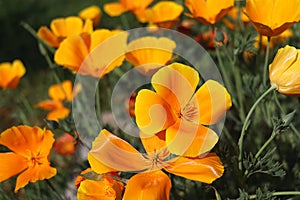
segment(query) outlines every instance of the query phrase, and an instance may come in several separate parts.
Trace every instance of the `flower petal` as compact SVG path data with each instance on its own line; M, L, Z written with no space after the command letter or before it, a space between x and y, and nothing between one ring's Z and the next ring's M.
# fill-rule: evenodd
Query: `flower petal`
M50 27L54 34L61 37L66 37L68 36L80 34L82 32L83 22L79 17L78 17L70 16L72 17L63 18L59 18L52 21Z
M110 183L105 179L102 180L104 181L86 180L82 181L78 189L77 198L79 200L115 200L116 198L116 194L115 190L111 187Z
M176 121L175 115L172 111L169 104L160 96L156 93L150 90L144 89L139 91L137 97L136 96L135 108L136 122L138 126L143 133L148 135L152 135L161 131L165 129L171 125Z
M33 127L25 126L19 126L15 127L15 126L8 129L1 133L0 138L0 144L1 144L7 147L19 155L20 155L26 158L30 158L32 156L31 153L35 155L49 155L52 146L54 142L53 134L50 130L41 129L37 126Z
M51 46L54 47L58 47L60 43L58 40L57 36L56 36L45 26L41 26L43 27L40 27L37 33L37 35L41 38L47 43Z
M192 157L198 156L212 149L218 140L218 135L212 130L204 126L195 124L184 120L178 120L175 124L167 129L166 134L166 141L168 149L171 153L178 155L182 155Z
M156 72L160 68L166 64L172 57L173 51L177 45L174 41L164 37L159 38L147 36L131 41L128 45L126 53L126 58L131 64L135 66L135 69L144 74L149 76Z
M139 171L144 170L148 168L150 163L133 147L130 144L114 135L104 129L99 134L93 143L92 148L89 153L91 158L93 159L91 163L92 169L98 173L105 173L100 170L93 167L93 163L96 161L100 162L100 166L106 166L111 169L114 169L114 171Z
M54 176L56 175L56 169L47 165L36 165L36 166L29 168L19 175L16 182L15 192L16 192L21 188L22 188L28 184L28 182L35 182L39 180L49 179Z
M79 35L71 36L65 39L60 45L56 52L55 51L54 59L56 63L65 67L73 71L77 72L85 59L89 53L90 43L90 36L86 34L83 34Z
M165 136L165 131L162 131L158 133L150 137L148 137L150 136L141 132L140 135L140 136L143 146L145 149L147 153L154 153L159 151L166 147Z
M65 100L72 101L72 82L70 80L66 80L61 83L62 84L57 84L53 85L49 88L48 93L49 97L50 97L54 100L62 101Z
M0 153L0 161L1 165L0 176L0 182L1 182L21 172L27 168L27 160L23 157L17 154L10 152L6 152L8 153Z
M199 81L199 75L197 71L191 67L183 64L177 63L172 64L162 68L155 73L152 78L152 84L157 93L171 105L178 112L180 112L180 109L185 107L185 106L191 98L194 92Z
M222 176L224 171L224 167L221 162L218 156L214 153L210 153L206 155L203 157L193 158L181 157L175 158L174 162L171 162L170 165L165 167L164 169L169 172L174 174L188 179L202 182L210 184L211 183L216 179Z
M60 107L62 108L55 109L48 113L46 117L47 120L52 120L59 121L60 119L64 119L70 114L70 110L69 109L65 107Z
M217 123L220 119L232 105L231 98L226 88L217 82L212 80L208 80L200 87L189 104L194 105L197 109L196 116L190 119L193 121L201 124L208 125Z
M122 14L127 11L129 10L125 8L122 4L117 2L112 2L114 3L106 3L104 6L104 10L109 16L113 17L118 16Z
M135 175L130 178L126 187L126 188L123 199L126 200L135 200L139 199L148 200L169 200L169 198L171 187L171 181L168 176L164 173L162 171L158 170L159 171L140 173Z

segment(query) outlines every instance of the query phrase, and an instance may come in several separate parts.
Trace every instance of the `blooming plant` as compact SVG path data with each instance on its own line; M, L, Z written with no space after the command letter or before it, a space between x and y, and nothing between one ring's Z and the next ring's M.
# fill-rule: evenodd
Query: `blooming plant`
M21 3L16 9L29 9L28 16L18 20L22 28L15 37L8 27L3 25L4 39L13 36L0 50L0 95L0 199L37 199L122 200L237 199L245 200L252 199L298 199L300 195L300 124L299 120L300 72L299 46L300 36L300 0L281 1L277 0L187 0L183 1L137 0L75 1L71 3L64 0L42 1L33 0L25 4ZM1 20L16 4L4 2L0 21L7 23L14 21L9 14L7 19ZM18 38L23 32L27 38L23 40Z

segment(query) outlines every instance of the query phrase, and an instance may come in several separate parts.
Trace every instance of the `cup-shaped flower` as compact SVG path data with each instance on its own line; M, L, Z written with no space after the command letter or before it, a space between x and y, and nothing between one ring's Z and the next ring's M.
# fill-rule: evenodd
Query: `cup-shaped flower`
M231 106L231 99L226 89L220 84L213 80L208 80L196 91L199 81L199 73L194 69L186 65L178 63L174 63L158 70L153 76L151 82L155 92L147 89L140 90L136 98L135 108L136 122L141 131L150 137L163 130L166 130L166 141L168 149L171 153L178 155L197 156L211 150L218 140L218 136L213 130L203 125L209 125L217 123Z
M64 40L59 47L56 52L54 58L55 62L60 65L77 73L85 75L89 75L100 78L122 64L125 57L125 53L127 45L127 39L128 33L123 31L117 30L110 31L106 29L99 29L90 34L84 33L79 35L71 36Z
M10 152L0 153L0 161L1 165L0 172L0 182L8 179L18 174L20 175L17 178L16 183L15 192L24 187L30 182L35 182L39 180L49 179L56 175L56 169L50 166L49 157L54 140L52 132L48 130L42 129L38 127L20 126L12 127L8 129L1 133L0 138L0 144L5 146L14 152Z
M57 48L63 40L69 36L77 35L84 32L91 33L93 30L93 24L91 20L86 20L84 24L83 20L79 17L71 16L72 17L62 18L53 19L50 25L50 30L48 27L44 26L40 27L37 33L39 37L43 39L46 43L53 47Z
M282 45L282 44L287 42L289 38L291 38L293 35L293 31L290 29L288 29L286 30L280 34L276 36L270 38L270 49L272 49L277 45ZM261 43L263 49L266 50L268 43L268 38L269 37L265 36L260 37L259 35L255 37L256 43L254 43L254 45L258 50L260 43ZM260 40L261 38L261 41Z
M176 47L176 43L172 40L168 38L164 37L157 38L155 37L147 36L132 41L128 44L125 56L126 56L126 60L130 62L135 68L137 70L141 73L150 76L154 74L159 68L163 67L166 63L172 59L173 51Z
M269 76L271 85L276 86L277 89L279 93L287 95L292 95L299 96L300 94L300 60L299 56L300 54L300 50L295 48L296 47L288 46L288 45L283 48L280 48L277 53L273 61L269 66Z
M136 1L128 0L119 0L119 2L106 3L104 6L104 11L110 16L115 17L113 16L118 16L128 11L135 13L139 12L143 12L153 1L154 0L134 0Z
M245 11L250 20L257 32L263 35L268 36L274 36L278 35L292 26L296 22L300 21L300 0L291 0L287 2L279 0L263 0L265 1L257 0L246 0L246 7Z
M188 9L190 10L191 14L188 14L189 16L194 18L198 20L199 22L210 25L214 24L226 15L234 5L234 0L185 0L185 3Z
M25 74L26 70L23 64L20 60L16 60L12 62L14 63L4 62L5 63L0 63L0 88L6 89L10 88L11 89L16 88L21 78Z
M162 186L157 184L158 180L162 180L163 188L170 189L169 181L165 178L161 177L161 172L158 172L162 169L174 174L191 180L200 181L206 183L210 183L221 176L222 176L224 169L220 160L216 154L212 153L195 157L186 157L182 156L173 158L170 158L170 154L166 147L164 131L156 135L142 139L146 151L145 155L140 153L128 143L104 129L102 130L93 143L92 148L88 154L88 159L92 169L99 174L115 171L132 172L140 172L140 174L133 176L133 180L128 182L127 188L131 188L127 192L131 194L134 187L140 188L140 191L134 191L141 196L145 189L146 193L153 192L151 199L156 199L153 197L161 197L166 196L166 191L161 190ZM139 183L139 187L135 185ZM151 177L153 179L147 179Z
M155 26L163 28L171 28L175 26L178 21L180 16L183 11L183 6L171 1L160 1L152 7L145 10L145 22L151 23L150 24L150 26Z
M85 20L89 20L88 19L92 20L94 26L98 25L100 21L102 15L101 11L99 7L95 5L91 5L93 6L90 6L80 11L78 15L80 15L78 16Z
M123 183L122 183L111 178L112 175L113 177L116 173L112 173L100 175L93 173L93 175L88 175L92 178L87 180L84 176L89 173L93 172L91 168L89 168L83 171L82 171L80 175L76 177L75 184L76 188L78 188L77 197L78 200L119 200L121 197L123 190L124 190Z
M59 119L63 119L69 115L70 111L67 107L64 106L64 102L71 102L73 93L72 82L68 80L64 81L60 84L55 84L49 87L48 94L50 98L51 99L45 100L37 104L36 103L36 107L51 111L47 115L45 119L58 121ZM74 93L78 92L76 88L75 89Z

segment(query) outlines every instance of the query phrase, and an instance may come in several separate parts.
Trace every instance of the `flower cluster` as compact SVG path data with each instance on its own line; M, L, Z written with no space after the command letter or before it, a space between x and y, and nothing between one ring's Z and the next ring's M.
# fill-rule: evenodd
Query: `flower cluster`
M116 200L156 200L210 198L221 199L221 195L240 195L239 199L266 198L278 195L299 195L300 191L270 192L278 188L265 181L252 186L255 181L249 179L254 173L262 180L260 173L283 177L281 167L285 166L298 176L299 164L281 165L274 161L287 149L270 149L269 144L281 136L288 142L289 137L280 135L290 127L299 138L299 131L291 122L296 111L286 114L287 109L297 110L298 100L288 96L300 96L300 51L289 42L299 35L295 27L300 19L300 0L290 0L286 2L278 0L246 0L242 3L231 0L186 0L181 3L177 1L131 0L121 0L105 3L102 11L100 7L92 5L70 16L53 19L48 26L42 26L36 30L24 22L24 27L37 39L39 50L49 66L49 77L53 75L55 82L48 84L48 100L39 94L29 98L28 93L22 94L25 85L34 85L21 79L27 71L20 60L0 63L0 92L6 95L17 94L9 102L22 110L15 115L19 117L10 128L0 128L0 181L4 186L11 177L17 176L14 191L18 195L28 195L35 188L25 186L30 182L36 185L38 198L63 198L68 195L79 200L99 199ZM257 138L246 137L253 125L260 134ZM273 91L273 100L260 107L259 103ZM0 198L9 197L2 195L2 191L9 193L10 187L0 187ZM215 191L213 197L202 188L207 185ZM49 188L54 192L49 196L40 194ZM124 109L122 119L114 111L118 109ZM52 184L52 180L62 182L62 188ZM42 120L29 117L25 114L41 116ZM95 113L87 113L86 105L90 106ZM280 111L280 117L274 118L276 109ZM94 115L100 124L92 124ZM264 142L267 137L266 131L272 131L271 136ZM36 184L39 179L48 186ZM282 106L280 101L293 102ZM261 191L262 184L266 185L266 191ZM7 111L0 108L0 116ZM269 62L269 56L274 56L273 62ZM133 125L132 133L127 128ZM81 82L83 76L87 82ZM91 84L95 79L98 84ZM79 120L75 119L79 112ZM120 19L118 24L113 21ZM214 66L214 60L219 66Z

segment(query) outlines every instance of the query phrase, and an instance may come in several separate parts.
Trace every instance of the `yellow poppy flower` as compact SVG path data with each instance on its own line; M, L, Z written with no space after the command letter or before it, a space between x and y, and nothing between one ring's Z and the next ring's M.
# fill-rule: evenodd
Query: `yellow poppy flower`
M299 96L300 94L300 60L299 56L300 54L300 50L295 48L296 47L288 46L288 45L283 48L280 48L277 53L273 61L269 66L269 76L271 85L275 85L277 88L278 92L287 95L292 95Z
M63 119L67 117L69 115L70 111L69 109L64 106L63 101L66 101L71 102L73 93L72 82L68 80L61 82L61 84L57 84L50 86L49 91L48 89L48 94L51 99L45 100L37 104L36 107L52 111L47 114L46 119L58 121L59 119ZM78 91L74 91L75 93Z
M100 8L97 6L94 5L90 6L80 11L78 15L80 15L78 16L85 20L89 19L93 21L93 25L95 26L99 24L102 14Z
M12 127L8 129L1 133L0 138L0 144L5 146L14 152L10 152L0 153L0 161L1 165L0 172L0 182L8 179L18 174L20 175L17 178L16 183L15 192L24 187L30 182L35 182L39 180L49 179L56 175L56 169L50 166L49 156L54 140L52 131L38 128L40 127L18 126L16 127Z
M63 41L57 50L54 57L55 62L60 65L77 73L77 72L84 75L89 75L100 78L122 64L125 57L125 52L127 44L127 39L128 33L123 31L117 30L112 31L105 29L99 29L90 34L86 33L69 37ZM108 39L108 43L104 41ZM113 46L115 48L110 48Z
M287 2L280 0L263 0L265 1L257 0L246 0L246 7L245 11L257 32L263 35L268 36L274 36L278 35L292 26L296 22L300 21L300 0L292 0Z
M21 77L25 75L26 70L23 64L20 60L16 60L12 63L5 62L0 64L0 88L6 89L11 88L16 88L18 84Z
M145 21L149 23L158 27L165 28L171 28L175 26L184 8L180 5L174 2L168 1L160 1L151 8L145 10Z
M234 5L234 0L186 0L185 3L188 9L190 10L191 14L188 14L188 16L192 17L198 20L199 22L210 25L214 24L226 15Z
M181 156L167 160L170 155L169 151L164 147L166 146L165 139L165 132L161 132L151 137L141 138L147 154L140 154L135 148L125 141L105 130L102 130L93 143L92 148L88 154L88 160L92 168L96 173L101 174L114 171L123 171L127 172L138 171L142 171L141 175L137 176L140 178L135 177L136 180L131 182L135 183L138 182L142 185L147 183L139 179L143 179L146 177L153 177L153 180L146 179L149 184L157 182L157 174L161 174L160 170L163 169L174 174L191 180L200 181L206 183L211 183L216 179L223 175L224 168L220 160L216 154L212 153L195 157L187 157ZM165 196L166 191L162 191L159 186L155 184L157 187L149 187L148 189L158 196ZM163 183L168 185L167 181L163 177ZM143 191L135 191L138 193Z
M159 38L149 36L143 37L132 41L128 44L127 49L125 56L126 56L126 60L130 62L135 68L137 70L142 74L150 76L163 66L169 61L171 60L176 44L174 41L164 37Z
M115 17L113 16L118 16L128 11L130 11L134 13L142 11L148 7L153 1L154 0L134 0L136 1L128 0L121 0L118 2L106 3L104 6L104 11L110 16Z
M149 136L151 136L163 130L166 130L166 142L169 150L172 154L191 156L197 156L210 150L215 145L218 140L218 136L215 132L204 125L216 124L219 120L231 106L231 98L227 91L222 85L215 81L211 80L206 81L196 92L196 88L199 82L199 75L197 71L186 65L178 63L174 63L158 70L153 76L151 81L155 92L147 89L140 90L136 98L135 108L136 122L141 131Z
M84 24L82 20L82 19L78 17L70 16L72 17L62 18L53 19L50 25L51 30L49 29L45 26L40 27L37 33L40 38L41 38L51 46L57 48L63 40L69 36L77 35L84 32L91 33L93 30L93 25L91 20L86 20Z

